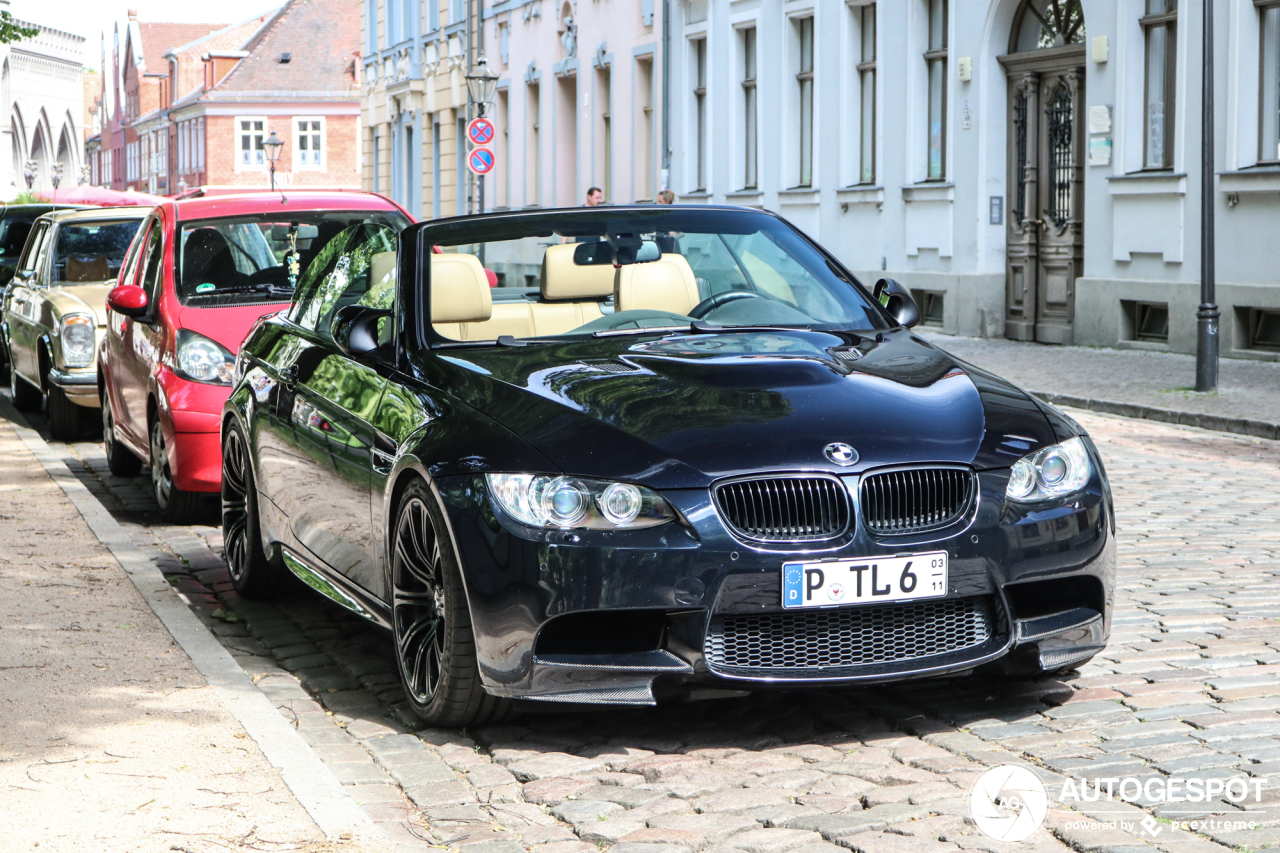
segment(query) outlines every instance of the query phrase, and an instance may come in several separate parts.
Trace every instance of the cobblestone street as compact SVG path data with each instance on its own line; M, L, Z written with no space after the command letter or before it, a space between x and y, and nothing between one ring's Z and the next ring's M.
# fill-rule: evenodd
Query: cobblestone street
M1188 851L1280 849L1280 450L1279 444L1149 422L1074 413L1093 435L1109 465L1119 523L1119 578L1111 643L1103 654L1064 680L959 679L835 692L765 693L649 709L526 713L508 725L465 731L416 730L402 703L388 636L304 589L272 604L239 600L230 590L212 504L206 525L182 528L159 525L145 476L129 480L109 476L100 443L57 445L74 473L92 490L374 819L404 851L467 847L467 853L589 853L605 846L615 853L808 853L975 850ZM983 769L1003 763L1033 767L1050 791L1046 827L1021 843L993 842L968 820L970 787ZM1061 800L1065 778L1123 777L1211 780L1262 779L1261 801L1232 802L1223 789L1207 804ZM43 417L29 418L48 440Z

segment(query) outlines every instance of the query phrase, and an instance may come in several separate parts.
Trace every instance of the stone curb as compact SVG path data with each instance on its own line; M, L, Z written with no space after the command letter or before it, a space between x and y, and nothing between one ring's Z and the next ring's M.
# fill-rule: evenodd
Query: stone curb
M360 839L388 846L389 840L345 790L334 775L275 708L214 635L206 627L94 495L74 476L59 456L6 400L0 397L0 413L85 520L92 533L115 557L141 596L211 686L227 711L242 725L325 836L334 840Z
M1263 421L1168 409L1136 404L1036 391L1029 391L1033 395L1050 404L1138 419L1146 419L1161 422L1272 440L1280 440L1280 424Z

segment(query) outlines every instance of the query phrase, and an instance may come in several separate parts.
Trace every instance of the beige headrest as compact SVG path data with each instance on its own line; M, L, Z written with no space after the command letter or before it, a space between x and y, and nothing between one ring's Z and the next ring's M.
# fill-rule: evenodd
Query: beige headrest
M542 299L549 300L587 299L602 299L612 295L614 288L614 268L612 264L596 265L578 265L574 263L574 253L579 243L567 243L548 246L543 259L540 282Z
M108 258L104 255L92 260L82 261L73 257L67 258L64 273L64 280L68 282L80 282L103 281L110 277Z
M373 254L370 264L370 288L375 287L388 281L388 275L393 283L395 277L397 256L395 251Z
M681 254L669 253L662 256L658 261L623 265L617 269L616 282L616 304L619 311L640 309L657 310L686 314L700 302L698 287L691 268L685 258Z
M431 316L433 323L467 323L488 321L492 314L492 298L488 281L483 268L476 256L463 253L431 254L430 274Z

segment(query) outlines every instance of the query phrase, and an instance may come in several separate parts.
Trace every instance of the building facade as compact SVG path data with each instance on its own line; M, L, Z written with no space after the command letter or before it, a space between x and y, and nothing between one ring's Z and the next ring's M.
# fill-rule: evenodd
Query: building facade
M292 0L270 14L231 24L141 24L132 15L122 40L117 34L112 76L104 76L101 136L88 142L94 184L174 196L198 188L269 187L271 167L264 144L274 132L283 145L273 173L276 187L360 188L359 9L345 0Z
M661 4L648 0L623 0L502 2L485 6L465 0L367 0L365 7L365 147L364 188L387 193L421 217L434 218L490 209L571 206L581 204L589 186L600 186L609 202L651 201L663 186L661 83ZM486 109L496 128L494 170L485 178L483 200L479 184L465 167L465 127L478 111L468 100L465 76L481 55L500 76L495 103Z
M36 36L8 45L0 45L0 95L9 115L8 121L0 125L0 148L9 153L0 157L0 188L10 197L27 188L26 175L28 162L34 165L31 189L37 191L52 189L56 164L60 170L59 185L66 186L77 184L83 163L84 123L85 114L82 77L84 66L84 38L41 24L15 20L16 24L40 30ZM0 10L8 6L7 0L2 0Z
M852 0L695 0L672 3L672 185L683 201L749 204L776 210L832 249L868 283L890 275L915 290L929 322L955 333L1041 341L1193 352L1200 283L1202 4L1175 0ZM1280 217L1280 0L1219 0L1215 7L1216 149L1217 278L1223 355L1271 359L1280 351L1280 274L1267 249Z

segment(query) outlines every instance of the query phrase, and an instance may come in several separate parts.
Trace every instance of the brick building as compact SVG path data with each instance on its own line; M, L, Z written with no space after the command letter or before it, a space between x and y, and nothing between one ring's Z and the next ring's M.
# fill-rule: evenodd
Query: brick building
M173 195L197 187L264 187L269 179L264 144L273 131L284 144L276 169L277 187L359 187L359 96L357 63L360 33L360 8L343 0L291 0L274 12L234 24L139 24L132 14L111 75L105 76L100 138L89 140L93 184Z

